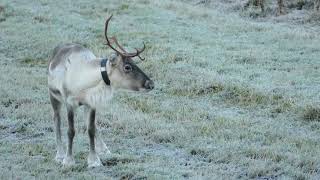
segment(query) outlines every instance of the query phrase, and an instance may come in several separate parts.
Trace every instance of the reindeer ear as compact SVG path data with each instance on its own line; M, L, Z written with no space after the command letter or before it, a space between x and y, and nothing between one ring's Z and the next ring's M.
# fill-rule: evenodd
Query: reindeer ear
M112 65L116 65L117 63L118 55L116 53L112 53L110 57L109 58L110 64Z

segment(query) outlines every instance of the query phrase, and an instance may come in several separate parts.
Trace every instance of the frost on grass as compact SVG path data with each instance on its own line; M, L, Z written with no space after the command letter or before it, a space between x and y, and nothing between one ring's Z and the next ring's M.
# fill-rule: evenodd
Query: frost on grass
M39 179L104 179L109 178L142 179L209 179L215 177L229 179L318 179L319 165L319 108L317 104L319 97L318 83L320 58L318 27L306 28L299 25L288 25L266 22L254 22L232 14L220 13L217 1L204 5L195 6L185 2L165 0L161 1L139 0L121 2L113 0L106 4L99 1L61 1L65 5L57 7L56 2L44 0L40 2L31 0L22 3L6 0L0 4L0 56L1 60L0 115L0 169L4 177ZM156 88L147 94L119 93L113 101L97 112L98 126L102 136L114 156L101 156L104 167L87 170L88 141L85 115L77 116L75 122L77 134L74 140L76 165L70 168L65 168L54 162L55 146L51 107L49 101L46 82L46 64L52 50L57 44L67 42L77 42L92 50L97 56L104 57L111 51L104 46L103 30L105 17L114 13L114 25L111 33L119 35L129 48L146 40L147 48L144 55L146 61L137 63L150 75L156 84ZM63 139L66 143L67 124L65 108L63 108L62 119ZM252 8L247 13L260 18L264 16L259 9ZM266 14L273 13L266 9ZM218 8L211 8L212 4ZM229 1L228 6L234 3Z

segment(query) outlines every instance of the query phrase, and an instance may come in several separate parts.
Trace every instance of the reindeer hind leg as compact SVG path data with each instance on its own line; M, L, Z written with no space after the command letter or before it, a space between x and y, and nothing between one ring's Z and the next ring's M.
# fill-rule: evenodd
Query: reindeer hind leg
M53 118L55 127L56 141L57 152L56 153L55 160L60 163L62 162L65 154L64 153L64 149L62 144L61 135L61 118L60 114L61 108L61 102L52 95L53 92L49 91L50 100L53 110Z

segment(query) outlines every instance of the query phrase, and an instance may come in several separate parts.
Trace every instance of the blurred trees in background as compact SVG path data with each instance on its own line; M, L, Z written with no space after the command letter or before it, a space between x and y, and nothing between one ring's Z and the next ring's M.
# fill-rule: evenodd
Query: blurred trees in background
M265 5L265 0L248 0L246 4L245 2L244 8L246 9L251 5L258 7L260 7L262 12L264 12L265 8L264 9Z
M265 6L266 0L249 0L245 3L244 8L247 9L250 5L261 8L261 11L264 12L265 10ZM282 15L286 13L285 6L286 8L285 3L286 3L285 0L276 0L277 2L277 13L278 15ZM320 11L320 0L312 0L309 2L313 3L314 9L316 12ZM298 0L297 4L297 8L300 10L302 9L305 4L306 4L307 0ZM289 3L292 0L288 0Z
M258 7L260 7L262 12L266 11L265 10L265 0L249 0L245 3L244 8L246 9L251 5ZM277 0L278 8L278 13L279 15L284 14L284 0Z
M284 11L285 5L284 4L284 0L277 0L278 8L278 15L281 15L285 13Z

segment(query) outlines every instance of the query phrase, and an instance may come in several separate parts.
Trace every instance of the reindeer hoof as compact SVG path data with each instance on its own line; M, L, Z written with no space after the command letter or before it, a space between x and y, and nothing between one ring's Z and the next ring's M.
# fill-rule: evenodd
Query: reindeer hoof
M102 166L102 164L100 158L95 154L89 154L88 159L88 168L92 168Z
M58 163L62 163L64 159L65 156L57 153L55 157L55 161Z
M64 158L65 158L65 154L63 149L60 145L60 147L58 146L55 158L55 161L58 163L62 163Z
M75 165L75 159L74 161L73 157L70 157L66 156L63 160L62 164L65 166L71 166Z

